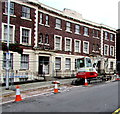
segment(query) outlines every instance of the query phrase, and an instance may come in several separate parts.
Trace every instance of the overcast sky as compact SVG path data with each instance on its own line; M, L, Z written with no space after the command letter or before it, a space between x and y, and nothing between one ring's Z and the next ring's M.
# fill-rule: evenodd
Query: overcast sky
M38 0L42 3L57 9L62 11L65 8L71 9L76 11L82 14L83 18L97 23L104 24L117 29L118 27L118 3L120 0Z

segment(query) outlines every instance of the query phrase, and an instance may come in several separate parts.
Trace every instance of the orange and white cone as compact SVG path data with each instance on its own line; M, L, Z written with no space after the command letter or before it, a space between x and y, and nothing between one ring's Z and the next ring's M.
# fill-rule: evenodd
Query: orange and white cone
M57 83L55 83L54 92L54 93L58 93L58 87Z
M15 102L23 101L22 100L20 93L20 89L18 88L20 88L17 84L16 89L16 95Z
M85 81L84 86L88 86L88 83L86 78L85 76Z
M118 74L117 73L116 81L119 81L120 79Z

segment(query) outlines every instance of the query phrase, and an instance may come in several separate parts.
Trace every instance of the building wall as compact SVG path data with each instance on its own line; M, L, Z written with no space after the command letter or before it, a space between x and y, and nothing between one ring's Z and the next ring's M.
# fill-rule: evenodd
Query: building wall
M75 70L75 59L84 56L100 56L104 58L104 59L108 59L108 68L110 68L110 61L114 61L114 69L115 71L116 47L115 42L116 38L116 34L115 30L109 27L99 24L85 20L82 18L78 16L77 18L73 17L69 16L70 11L67 15L65 12L59 11L44 5L40 4L31 3L31 2L26 3L21 1L11 0L11 1L15 3L15 14L10 16L10 24L15 26L15 39L14 43L20 43L21 33L21 27L31 28L31 45L29 46L21 44L21 48L23 48L23 54L29 54L29 69L27 70L22 70L20 69L21 55L16 52L11 52L13 53L13 57L14 71L23 73L24 72L31 73L31 79L37 78L34 76L38 73L39 63L39 58L40 56L49 58L49 74L46 74L46 76L51 76L51 77L56 75L55 66L55 59L56 57L60 57L62 62L61 63L61 72L65 71L65 59L70 57L71 61L71 71ZM55 46L54 37L56 35L58 35L62 37L62 50L55 50ZM21 17L22 13L22 6L26 6L30 7L30 19L25 19ZM114 56L110 56L110 47L109 50L109 55L107 56L104 55L104 44L106 44L110 46L114 46ZM71 52L69 52L65 51L65 38L68 37L72 39L72 48ZM44 34L43 35L44 40L45 42L45 35L48 34L49 36L49 45L43 44L45 43L39 44L38 42L40 33ZM6 23L7 23L7 16L5 13L5 4L3 1L2 6L2 25ZM81 41L81 47L80 52L75 52L74 49L75 47L74 42L76 39ZM90 53L86 54L83 52L83 42L88 40L89 44L89 52ZM61 29L56 29L55 26L56 18L61 19ZM71 32L67 32L66 29L66 22L70 22L71 24ZM75 31L75 25L80 25L80 34L76 34ZM84 33L84 27L88 27L89 31L89 36L85 36ZM49 25L45 25L45 18L47 14L49 17ZM98 37L94 37L93 34L93 29L98 30ZM98 51L93 50L93 44L99 45L98 50ZM44 14L43 15L43 24L40 24L40 13ZM110 41L110 33L114 34L114 41ZM108 41L105 40L105 31L107 31L109 35L108 36ZM4 51L0 50L0 60L4 59L3 58L3 52ZM1 62L0 67L1 72L2 70L2 61L0 61ZM104 61L101 68L102 69L104 69ZM0 32L3 34L1 29ZM44 49L47 47L49 49Z

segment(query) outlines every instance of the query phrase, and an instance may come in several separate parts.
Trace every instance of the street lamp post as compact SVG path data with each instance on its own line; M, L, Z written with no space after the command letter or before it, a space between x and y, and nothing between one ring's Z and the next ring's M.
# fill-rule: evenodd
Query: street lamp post
M10 0L8 0L7 6L8 4L8 8L7 15L8 13L7 18L7 46L6 59L6 89L9 89L9 72L10 66L9 65L10 57L9 48L10 34Z

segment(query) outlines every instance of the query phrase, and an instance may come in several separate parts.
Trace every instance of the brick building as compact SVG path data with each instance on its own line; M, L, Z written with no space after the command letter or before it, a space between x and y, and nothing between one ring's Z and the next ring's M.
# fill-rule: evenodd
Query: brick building
M37 0L32 1L28 0L25 2L18 0L11 0L10 14L10 54L10 63L11 73L14 73L14 81L18 81L40 79L43 74L47 77L59 77L59 76L63 77L67 76L69 77L73 74L75 74L76 69L75 60L81 56L89 56L94 59L98 59L99 63L98 68L99 72L106 70L106 72L113 73L116 68L116 30L112 28L105 25L92 22L87 20L82 17L82 15L74 11L67 9L60 11L56 9L50 7L38 2ZM0 65L1 79L3 83L5 80L5 56L7 36L7 2L2 2L2 11L0 15L2 15L2 24L0 28L1 35L0 40L3 47L0 51Z
M120 45L119 47L120 41L120 29L117 30L116 43L116 53L117 65L117 70L120 74Z

